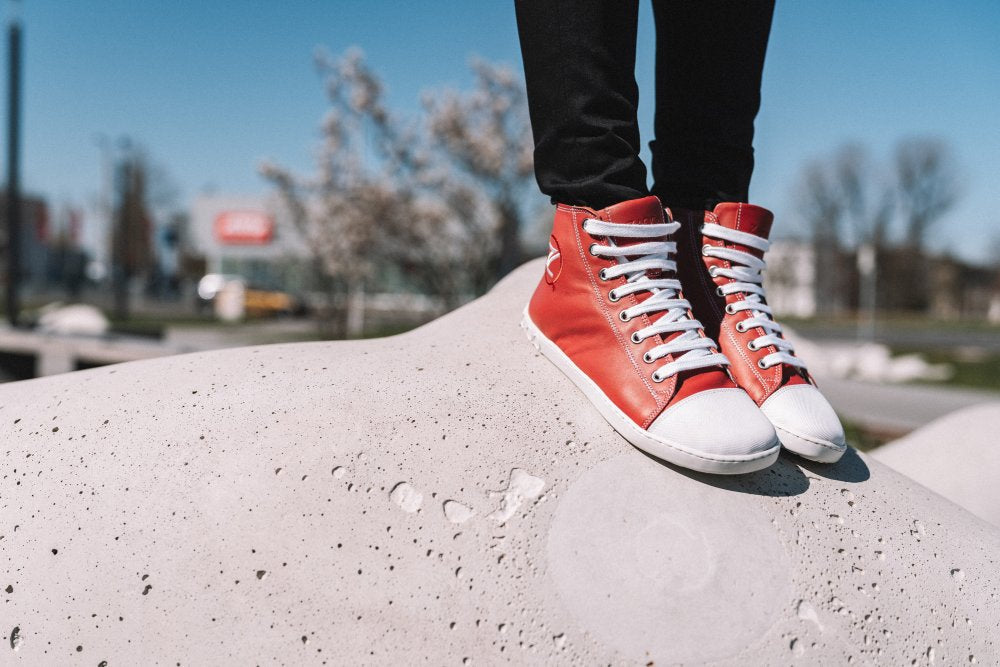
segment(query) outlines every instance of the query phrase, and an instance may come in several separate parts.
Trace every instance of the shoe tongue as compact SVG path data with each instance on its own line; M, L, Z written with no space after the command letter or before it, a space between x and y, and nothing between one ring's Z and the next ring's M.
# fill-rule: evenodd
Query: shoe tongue
M713 212L719 225L732 229L749 233L767 239L770 232L773 220L773 214L765 208L745 203L738 203L724 202L717 205Z
M664 222L664 209L657 196L649 196L637 199L628 200L596 212L601 220L616 223L641 224L658 224Z

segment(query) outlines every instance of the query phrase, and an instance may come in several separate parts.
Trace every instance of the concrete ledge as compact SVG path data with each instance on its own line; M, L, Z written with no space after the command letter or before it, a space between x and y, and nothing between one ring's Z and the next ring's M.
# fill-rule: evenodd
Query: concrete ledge
M0 555L4 563L4 664L318 664L607 663L823 664L998 661L1000 531L880 463L853 453L831 468L784 457L768 471L738 478L710 478L670 468L633 450L598 417L578 392L522 338L517 317L542 268L535 262L512 275L486 297L407 335L379 340L244 348L150 360L0 386L0 417L4 475L0 504Z
M178 347L132 337L96 337L60 335L1 327L0 332L0 353L29 355L36 357L36 375L41 377L74 371L79 363L100 365L147 359L175 354L183 350Z
M963 409L941 418L902 438L877 449L873 453L874 458L949 499L985 520L1000 528L1000 411L1000 401Z

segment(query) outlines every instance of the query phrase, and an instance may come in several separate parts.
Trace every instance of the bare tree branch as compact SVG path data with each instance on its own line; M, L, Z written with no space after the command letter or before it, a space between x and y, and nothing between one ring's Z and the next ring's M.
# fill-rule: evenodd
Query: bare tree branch
M897 145L894 158L899 199L905 218L906 242L915 249L922 249L928 232L938 219L953 206L959 195L959 188L956 171L951 153L944 143L937 139L914 138L902 141Z

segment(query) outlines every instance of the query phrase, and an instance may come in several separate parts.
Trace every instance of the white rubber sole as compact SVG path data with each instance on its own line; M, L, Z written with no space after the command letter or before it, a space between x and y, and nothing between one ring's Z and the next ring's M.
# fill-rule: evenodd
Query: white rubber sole
M671 442L653 435L639 426L613 403L592 379L583 373L567 355L541 332L533 322L525 309L521 325L534 347L566 375L585 395L609 424L630 443L637 448L667 462L696 471L715 474L742 474L765 469L777 460L780 450L780 444L776 442L772 448L752 455L714 455L690 449L679 443Z
M810 439L787 430L772 422L782 446L801 457L814 461L824 463L835 463L841 458L846 450L846 446L840 447L834 443L815 439Z

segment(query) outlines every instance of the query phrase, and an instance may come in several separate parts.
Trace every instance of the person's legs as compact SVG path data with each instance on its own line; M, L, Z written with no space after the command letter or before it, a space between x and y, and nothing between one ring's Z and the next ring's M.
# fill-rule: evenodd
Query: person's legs
M638 93L634 72L638 1L630 0L517 0L515 6L524 66L530 116L535 143L535 172L541 191L552 198L553 202L601 209L617 203L647 195L646 170L638 155L640 143L636 112Z
M651 143L654 184L653 191L667 206L710 210L721 201L747 201L749 182L754 163L752 143L755 117L759 109L761 76L774 6L773 0L700 0L693 2L653 0L657 39L655 140Z
M661 459L704 472L733 474L762 469L775 461L780 447L772 424L723 369L729 362L691 317L675 276L671 236L681 225L666 219L661 200L647 194L646 171L639 157L639 134L636 116L638 93L634 73L638 0L519 0L516 5L535 146L535 167L539 186L557 205L544 273L525 311L522 324L533 344L579 387L602 416L631 444Z
M774 319L762 283L773 215L765 209L746 203L753 165L753 122L759 108L761 75L773 10L773 0L675 2L653 0L657 27L657 103L653 157L654 193L667 205L680 228L677 234L677 274L695 317L704 325L706 334L719 343L735 382L751 396L776 429L782 446L807 458L828 463L838 460L846 449L842 425Z

